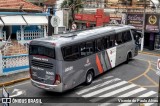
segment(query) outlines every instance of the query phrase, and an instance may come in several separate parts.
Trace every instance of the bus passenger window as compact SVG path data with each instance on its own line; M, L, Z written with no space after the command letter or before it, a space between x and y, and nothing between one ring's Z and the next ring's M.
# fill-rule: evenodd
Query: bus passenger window
M83 44L80 44L80 57L82 57L86 56L86 50L85 43L81 43Z
M118 33L120 34L116 35L116 41L117 45L119 45L123 43L122 38L122 33Z
M98 52L104 49L104 47L102 39L98 39L97 41L96 39L96 51L98 51Z
M132 40L130 31L125 31L127 32L123 32L123 42L127 42Z
M116 35L111 35L110 38L110 43L109 47L114 47L115 45L115 39L116 41L115 36Z
M71 46L63 48L63 54L64 60L68 61L72 61L78 59L79 57L79 49L77 45L73 45L75 46Z
M94 53L94 42L92 41L88 41L90 42L86 42L86 51L87 55L90 55Z

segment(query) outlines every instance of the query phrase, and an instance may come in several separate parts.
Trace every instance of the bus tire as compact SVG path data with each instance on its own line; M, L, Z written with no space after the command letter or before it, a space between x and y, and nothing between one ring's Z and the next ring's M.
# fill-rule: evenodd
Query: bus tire
M93 71L88 71L86 75L85 85L86 83L86 85L90 85L92 83L94 75Z
M130 51L127 55L127 58L125 63L128 64L132 54L131 53Z

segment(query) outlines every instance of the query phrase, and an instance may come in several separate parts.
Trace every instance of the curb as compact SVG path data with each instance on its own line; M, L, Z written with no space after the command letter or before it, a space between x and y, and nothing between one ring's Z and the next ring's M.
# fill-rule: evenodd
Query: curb
M160 54L153 53L145 52L138 52L141 54L145 54L155 56L160 56Z
M9 82L0 83L0 87L12 85L19 82L25 81L30 79L30 77L26 78L25 78L14 80L13 80Z

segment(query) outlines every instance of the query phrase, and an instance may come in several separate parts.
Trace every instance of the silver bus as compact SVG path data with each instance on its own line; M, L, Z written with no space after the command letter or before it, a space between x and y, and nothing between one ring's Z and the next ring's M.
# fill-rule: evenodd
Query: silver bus
M36 39L30 42L29 49L29 57L30 71L31 81L33 85L39 88L50 91L61 92L68 90L77 86L80 84L85 83L86 85L91 84L95 76L99 75L112 68L124 62L128 62L128 60L132 58L138 54L138 49L134 39L134 34L132 33L135 27L124 25L120 25L116 26L108 26L99 28L95 28L88 30L73 32L51 36L44 38Z

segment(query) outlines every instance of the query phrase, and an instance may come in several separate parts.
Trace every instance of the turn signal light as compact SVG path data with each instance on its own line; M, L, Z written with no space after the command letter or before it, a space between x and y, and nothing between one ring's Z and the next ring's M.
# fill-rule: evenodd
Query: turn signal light
M29 69L30 77L31 78L32 78L32 74L31 69Z
M55 78L54 85L57 85L61 83L61 79L59 74L56 74Z

